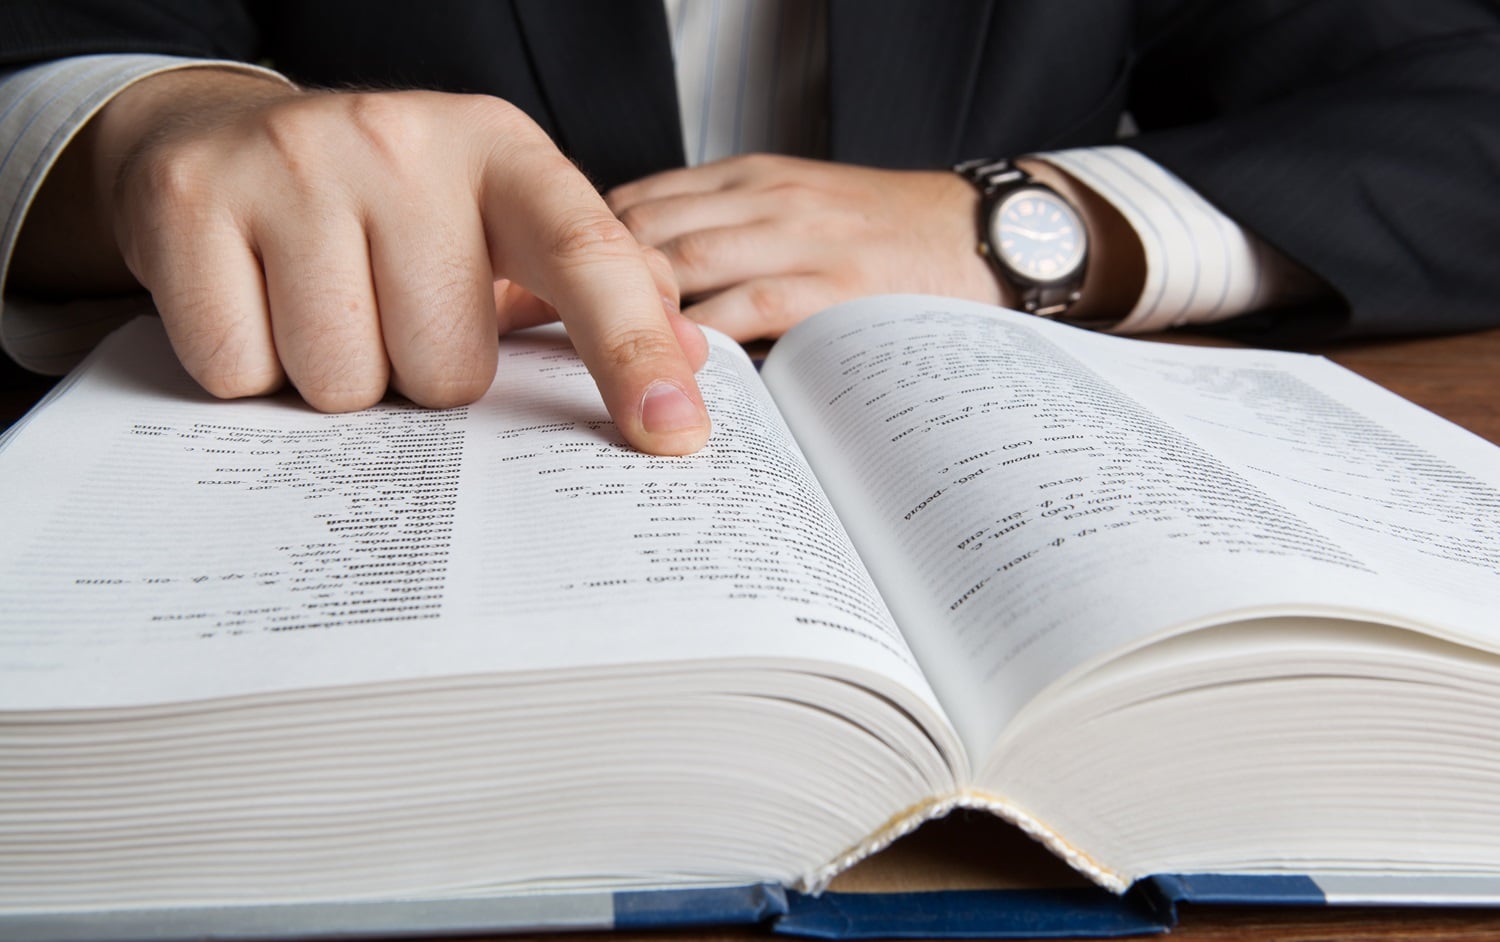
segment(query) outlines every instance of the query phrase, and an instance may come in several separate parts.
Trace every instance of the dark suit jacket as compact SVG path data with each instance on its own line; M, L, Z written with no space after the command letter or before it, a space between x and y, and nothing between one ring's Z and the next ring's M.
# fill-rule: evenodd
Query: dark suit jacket
M1344 303L1240 321L1291 337L1451 330L1500 323L1500 6L1492 0L830 0L830 154L833 160L896 168L945 167L962 158L1110 143L1126 109L1142 130L1129 144L1169 168L1235 219L1328 281ZM16 0L0 5L0 63L19 64L61 55L103 51L146 51L267 61L300 81L317 84L437 88L499 95L531 113L602 188L683 162L665 17L660 0L155 0Z

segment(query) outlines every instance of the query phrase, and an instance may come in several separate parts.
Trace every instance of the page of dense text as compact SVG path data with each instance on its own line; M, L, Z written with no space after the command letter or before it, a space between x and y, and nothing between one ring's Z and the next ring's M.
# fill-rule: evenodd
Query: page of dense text
M1329 614L1421 626L1500 649L1500 465L1493 447L1321 359L1296 355L1169 346L1103 336L963 302L905 296L856 302L815 317L777 343L763 374L971 751L982 748L1040 688L1078 666L1166 631L1261 613Z
M142 319L111 339L64 395L34 418L0 450L4 543L0 551L0 708L31 709L129 705L373 681L701 658L755 657L828 661L879 673L931 700L908 649L743 352L721 337L699 378L716 427L708 447L688 458L654 458L635 452L616 434L593 384L559 328L506 338L497 379L486 399L468 407L432 412L397 401L347 415L318 415L291 396L232 402L211 401L177 367L157 322Z

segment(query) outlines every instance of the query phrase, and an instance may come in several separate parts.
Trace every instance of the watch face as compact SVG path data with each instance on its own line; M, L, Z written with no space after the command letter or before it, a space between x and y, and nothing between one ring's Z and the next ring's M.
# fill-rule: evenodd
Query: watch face
M1043 285L1064 280L1076 273L1084 260L1086 249L1086 234L1080 219L1071 206L1050 190L1038 188L1022 188L1006 196L991 216L991 245L1008 268L1023 278Z

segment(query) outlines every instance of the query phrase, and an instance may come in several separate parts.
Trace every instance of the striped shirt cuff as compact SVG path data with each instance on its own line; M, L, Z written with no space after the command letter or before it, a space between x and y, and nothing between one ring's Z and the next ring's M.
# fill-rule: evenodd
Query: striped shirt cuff
M1043 153L1034 155L1066 171L1113 204L1137 232L1145 253L1146 273L1142 294L1132 311L1110 330L1116 333L1144 333L1180 326L1215 322L1291 299L1306 291L1306 277L1298 267L1224 215L1189 186L1149 158L1127 147L1110 146Z
M287 81L275 72L236 62L151 55L122 54L72 57L26 68L0 78L0 290L4 287L15 243L28 208L57 157L88 120L118 92L143 78L179 68L209 66L258 73ZM0 349L22 366L39 373L62 374L88 352L97 340L141 307L140 301L77 302L54 304L0 295Z

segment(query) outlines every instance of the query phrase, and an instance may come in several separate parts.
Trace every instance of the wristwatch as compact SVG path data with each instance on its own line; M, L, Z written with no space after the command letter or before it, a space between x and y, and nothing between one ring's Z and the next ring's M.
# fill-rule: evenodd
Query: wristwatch
M1067 319L1068 310L1080 299L1088 258L1088 232L1077 209L1057 191L1037 181L1007 159L980 158L961 163L952 168L979 189L981 197L979 220L979 247L1001 279L1015 289L1021 309L1046 318Z

